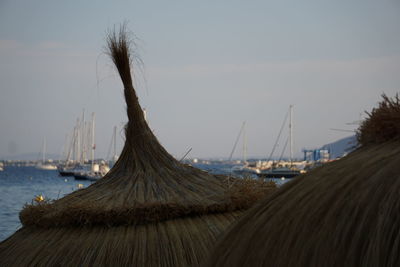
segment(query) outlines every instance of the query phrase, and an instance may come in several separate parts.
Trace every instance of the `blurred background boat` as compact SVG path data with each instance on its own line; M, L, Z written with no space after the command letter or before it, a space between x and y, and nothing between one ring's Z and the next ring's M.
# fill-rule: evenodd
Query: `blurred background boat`
M50 160L46 161L46 138L43 139L42 154L42 159L36 166L37 169L44 170L57 170L57 166L53 163L52 164L52 160Z

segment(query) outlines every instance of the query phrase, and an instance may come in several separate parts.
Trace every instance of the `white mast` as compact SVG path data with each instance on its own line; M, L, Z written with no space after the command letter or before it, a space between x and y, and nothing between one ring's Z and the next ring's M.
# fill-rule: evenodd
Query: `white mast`
M88 160L91 155L91 149L92 151L91 145L92 147L92 140L91 142L92 136L92 123L91 121L89 122L85 122L85 130L86 128L85 137L85 150L86 160Z
M117 126L114 126L113 141L114 145L113 143L114 147L113 146L114 150L113 160L116 161L117 157L116 146L116 140L117 130Z
M69 144L67 158L67 163L69 163L73 157L74 150L75 136L74 137L75 133L75 128L74 128L71 135L71 139L69 140Z
M290 165L292 168L293 158L293 105L290 105L290 110L289 117L290 115L289 126L289 134L290 142L289 140L290 150Z
M245 165L247 162L247 144L246 131L245 124L246 126L246 121L244 121L243 124L243 161Z
M42 156L42 162L44 165L45 161L46 147L46 138L44 137L43 141Z
M68 156L68 152L69 148L68 146L69 136L67 133L65 136L65 141L62 148L62 156L60 156L60 159L66 159Z
M95 114L93 111L92 116L92 120L91 137L91 155L92 167L94 163L95 146Z
M75 144L76 146L75 150L76 156L76 162L79 163L81 162L81 151L80 146L81 148L80 137L80 120L78 117L77 122L77 124L75 128L76 140Z
M76 140L77 142L76 137L76 127L74 126L72 135L73 135L72 145L72 149L71 153L72 157L71 156L72 160L72 161L76 161Z
M80 158L81 164L85 164L84 163L86 157L85 144L85 111L84 108L82 114L81 127L80 131L81 149L81 153Z

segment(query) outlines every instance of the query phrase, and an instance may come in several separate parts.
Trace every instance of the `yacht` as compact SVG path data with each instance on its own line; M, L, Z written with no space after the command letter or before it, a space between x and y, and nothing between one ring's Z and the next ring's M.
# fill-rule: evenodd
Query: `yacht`
M76 180L85 180L96 181L100 179L107 174L110 169L108 165L104 162L103 161L100 165L98 164L92 164L92 167L90 171L84 171L75 173L74 176Z
M40 163L37 165L36 166L37 169L44 170L57 170L57 166L51 163L42 163L44 162Z
M44 170L57 170L57 166L53 163L50 161L52 160L46 161L45 157L46 153L46 139L45 137L43 141L42 154L42 159L36 166L37 169Z
M300 170L296 170L284 167L281 168L269 169L261 171L258 173L257 174L259 177L264 178L283 178L281 177L288 178L293 178L301 174L303 172Z

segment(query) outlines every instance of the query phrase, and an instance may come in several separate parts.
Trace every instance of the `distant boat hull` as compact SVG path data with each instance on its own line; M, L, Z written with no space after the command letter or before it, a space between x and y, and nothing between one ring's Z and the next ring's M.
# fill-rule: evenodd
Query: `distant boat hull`
M74 176L74 173L70 171L63 171L59 170L60 177L61 176L65 177L70 176L68 177Z
M244 166L237 166L232 169L232 172L238 175L244 176L251 175L258 175L260 173L259 169L255 168L251 168Z
M74 178L77 180L85 180L96 181L102 178L104 176L98 173L88 173L82 172L84 173L78 173L74 174Z
M64 177L68 176L71 177L76 175L90 170L90 166L88 165L77 165L73 166L69 166L69 167L64 166L60 166L58 167L59 175Z
M81 174L76 173L76 174L73 175L76 181L77 180L88 180L86 176L87 175Z
M281 177L288 178L293 178L301 174L301 172L296 170L279 171L269 170L268 171L264 171L260 173L256 174L259 176L257 177L266 178L283 178Z
M42 170L57 170L57 166L56 166L52 164L39 164L41 165L37 165L36 168Z

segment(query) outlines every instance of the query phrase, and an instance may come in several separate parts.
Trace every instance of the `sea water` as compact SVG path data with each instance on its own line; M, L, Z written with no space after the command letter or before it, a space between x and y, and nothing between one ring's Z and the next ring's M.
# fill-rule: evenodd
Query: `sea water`
M32 203L33 199L38 195L42 195L46 199L57 199L76 190L80 187L85 187L90 185L91 181L77 181L72 177L62 177L58 175L58 171L54 170L40 170L33 167L16 167L6 166L4 171L0 172L0 241L5 239L21 227L18 215L21 210L26 203Z
M92 182L83 180L76 180L72 177L65 177L59 176L58 171L54 170L40 170L33 167L16 167L6 166L4 171L0 172L0 241L4 240L17 230L22 227L19 218L19 213L26 203L31 204L35 196L41 195L46 199L57 199L78 189L89 186ZM194 166L214 174L223 174L227 175L231 174L232 165L226 164L194 164Z

